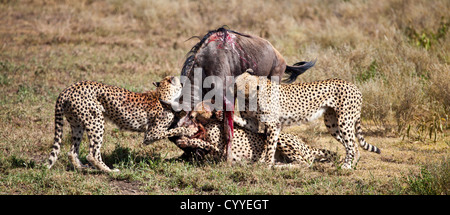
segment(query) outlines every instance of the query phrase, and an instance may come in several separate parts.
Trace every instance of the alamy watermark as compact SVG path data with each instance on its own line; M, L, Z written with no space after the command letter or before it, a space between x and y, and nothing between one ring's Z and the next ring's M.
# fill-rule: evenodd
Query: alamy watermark
M212 105L214 110L237 111L280 111L279 100L279 96L280 84L271 84L269 89L268 84L269 80L273 83L280 83L279 76L274 76L269 79L266 76L259 76L247 75L246 78L230 76L223 77L217 76L205 76L201 68L194 68L194 72L192 80L185 76L180 76L180 81L183 86L181 96L174 100L172 107L175 111L179 111L183 110L189 112L200 102L205 101L215 101ZM279 108L277 110L272 108ZM236 108L235 101L237 102Z

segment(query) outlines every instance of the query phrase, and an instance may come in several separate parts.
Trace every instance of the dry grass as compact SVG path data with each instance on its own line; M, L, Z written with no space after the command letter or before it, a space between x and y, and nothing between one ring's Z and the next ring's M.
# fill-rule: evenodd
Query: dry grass
M0 194L261 194L449 194L448 176L450 92L450 32L449 1L401 0L369 1L260 1L165 1L123 0L85 1L5 1L0 4ZM361 152L361 159L356 170L349 172L334 166L320 164L311 169L273 170L260 165L231 167L221 163L188 163L175 159L181 152L171 142L163 141L147 147L141 146L142 135L119 131L110 124L106 128L104 155L106 162L123 170L120 174L98 174L94 172L78 172L71 170L65 154L69 144L63 145L63 154L51 172L40 167L41 163L48 155L53 133L54 103L59 92L71 83L85 79L99 81L137 91L153 90L152 82L165 76L179 74L186 53L196 41L184 41L194 35L200 35L225 24L237 31L259 35L269 40L285 57L289 64L302 60L318 59L315 67L299 78L299 82L331 78L341 78L355 83L363 93L364 103L362 116L367 141L382 149L382 155ZM305 138L310 144L344 153L342 147L326 133L321 121L311 125L297 126L287 130ZM66 143L69 129L64 129Z

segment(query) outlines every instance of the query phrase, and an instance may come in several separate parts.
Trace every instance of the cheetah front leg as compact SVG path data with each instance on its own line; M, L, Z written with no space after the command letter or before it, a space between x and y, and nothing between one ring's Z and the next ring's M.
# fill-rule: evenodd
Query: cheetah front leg
M183 136L176 141L176 145L181 148L183 149L186 148L194 148L207 150L210 153L215 157L217 158L220 157L220 150L214 145L206 141L196 138L189 138L185 136Z
M198 130L198 128L196 127L178 127L171 129L167 130L161 129L150 129L146 131L144 139L143 144L148 145L154 143L155 141L170 137L177 136L191 136L195 134Z
M265 162L271 165L275 164L275 154L279 137L281 130L281 124L279 123L274 122L270 123L265 123L267 137L269 138L266 141L266 146L263 152L261 157L260 162Z
M155 119L150 122L148 127L145 133L143 144L147 145L152 143L158 140L174 136L191 136L195 134L198 130L197 126L191 127L178 127L170 129L169 128L173 121L174 117L173 113L163 113L158 115Z

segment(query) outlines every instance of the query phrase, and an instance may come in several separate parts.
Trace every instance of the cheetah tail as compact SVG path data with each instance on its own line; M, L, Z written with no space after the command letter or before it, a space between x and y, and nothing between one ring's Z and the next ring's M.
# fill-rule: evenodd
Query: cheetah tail
M64 113L63 106L63 101L62 96L59 96L56 102L55 109L55 132L54 143L52 147L52 150L49 157L47 167L50 169L56 161L59 153L62 139L63 131L63 117Z
M379 149L377 147L370 144L366 142L362 134L361 121L361 120L362 119L358 118L355 124L356 132L356 137L357 137L361 147L366 150L372 152L378 153L379 154L381 153Z

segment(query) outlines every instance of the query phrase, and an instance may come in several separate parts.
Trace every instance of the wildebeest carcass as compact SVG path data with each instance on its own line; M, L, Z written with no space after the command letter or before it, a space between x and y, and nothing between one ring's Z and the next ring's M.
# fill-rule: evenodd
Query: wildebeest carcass
M221 90L215 95L219 95L224 99L221 107L224 112L225 133L228 144L227 149L227 160L231 162L231 139L233 136L233 126L234 100L229 98L226 89L233 83L228 81L227 77L237 77L248 69L252 69L257 76L276 77L278 81L282 80L282 76L286 73L290 76L283 81L289 83L295 81L297 77L308 69L314 66L315 61L305 62L306 61L299 62L291 66L286 65L286 62L279 52L274 48L270 42L260 37L241 33L221 27L219 29L210 31L194 46L188 54L181 71L181 76L186 76L191 84L190 92L202 90L202 93L192 93L202 98L193 99L193 101L201 101L204 95L209 91L216 90ZM206 77L213 76L218 77L221 82L216 81L208 88L194 84L195 70L201 71L200 79L200 85ZM188 102L190 104L183 104L192 107L196 104ZM221 85L222 87L217 87L214 85ZM215 98L216 102L220 99Z

